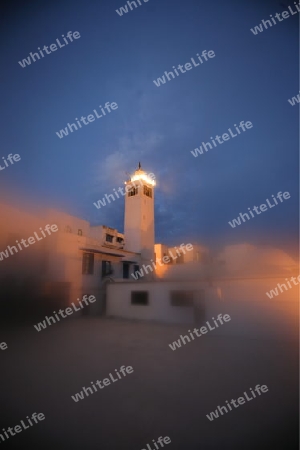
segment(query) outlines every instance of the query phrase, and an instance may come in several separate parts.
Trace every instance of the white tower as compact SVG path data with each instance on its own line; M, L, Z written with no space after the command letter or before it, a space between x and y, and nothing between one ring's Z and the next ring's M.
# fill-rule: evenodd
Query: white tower
M141 257L144 262L150 262L151 259L154 259L154 189L155 183L153 174L147 174L142 170L140 162L139 165L133 176L126 183L124 230L125 238L125 249L132 252L141 253Z

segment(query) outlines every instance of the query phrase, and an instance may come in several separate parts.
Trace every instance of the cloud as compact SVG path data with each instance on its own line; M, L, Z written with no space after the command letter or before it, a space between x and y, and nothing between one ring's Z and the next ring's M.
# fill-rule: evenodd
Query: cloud
M152 169L142 162L150 159L151 153L155 151L157 146L161 144L163 137L156 133L149 133L137 133L130 137L122 137L118 139L117 150L105 152L102 153L108 153L104 160L97 162L93 170L93 175L94 181L91 193L95 194L97 192L100 198L111 189L121 186L126 179L137 167L140 160L143 168L148 172Z

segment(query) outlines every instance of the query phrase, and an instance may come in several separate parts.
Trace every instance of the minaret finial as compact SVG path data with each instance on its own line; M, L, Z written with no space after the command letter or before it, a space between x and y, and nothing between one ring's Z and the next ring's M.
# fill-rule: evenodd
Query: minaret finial
M139 161L138 170L141 170L141 163Z

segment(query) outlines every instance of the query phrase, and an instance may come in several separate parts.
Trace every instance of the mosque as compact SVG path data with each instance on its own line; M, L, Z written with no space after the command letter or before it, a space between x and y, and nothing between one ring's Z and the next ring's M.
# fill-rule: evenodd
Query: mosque
M283 252L276 250L262 250L248 244L226 247L217 258L212 259L207 248L198 244L181 243L171 248L161 243L155 243L155 226L154 207L156 183L144 170L139 162L137 170L125 183L125 200L124 233L104 225L91 226L88 221L54 210L48 210L36 214L2 203L1 208L0 226L2 230L0 238L0 254L9 246L51 223L58 227L58 231L20 252L0 261L0 292L6 299L10 298L10 304L25 310L30 304L34 310L39 310L41 305L50 311L59 307L66 307L80 297L93 295L98 300L83 310L85 314L176 323L188 323L199 322L223 302L239 297L244 301L251 300L254 294L265 296L265 289L271 289L274 284L274 276L280 280L287 276L298 275L295 261ZM147 271L142 271L142 267L152 267ZM24 302L24 297L30 298L29 303ZM167 258L171 254L177 258Z

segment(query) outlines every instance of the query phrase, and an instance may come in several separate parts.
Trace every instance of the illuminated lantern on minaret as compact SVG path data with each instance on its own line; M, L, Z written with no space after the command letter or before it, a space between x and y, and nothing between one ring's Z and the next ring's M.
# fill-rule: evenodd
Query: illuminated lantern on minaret
M144 171L139 163L138 168L125 184L126 186L124 227L125 241L125 249L132 252L141 253L142 260L149 261L154 258L154 189L155 183L153 174L148 174Z

